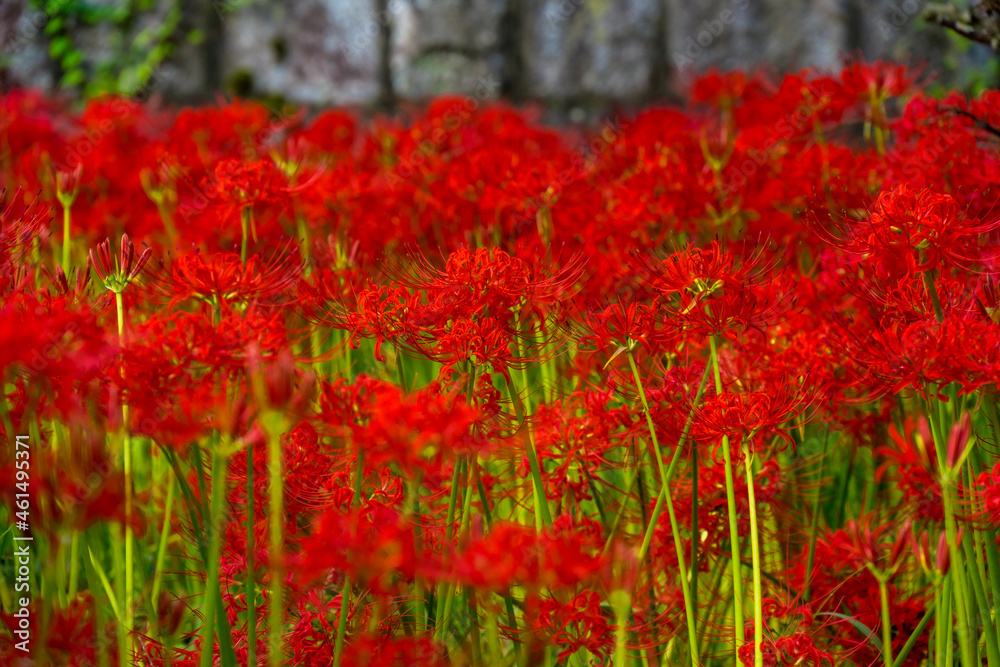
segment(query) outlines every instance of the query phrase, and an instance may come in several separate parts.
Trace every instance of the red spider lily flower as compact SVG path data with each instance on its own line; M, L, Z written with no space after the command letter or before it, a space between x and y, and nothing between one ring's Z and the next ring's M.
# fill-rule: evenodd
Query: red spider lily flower
M407 478L412 479L421 471L427 473L440 471L442 466L463 454L475 455L486 450L488 443L483 437L475 433L472 428L480 416L476 408L466 403L461 395L440 393L434 384L408 395L395 385L382 383L369 395L368 418L364 423L352 424L352 439L365 453L365 461L374 466L396 463Z
M962 269L997 256L996 251L986 248L982 238L1000 227L1000 218L986 222L963 214L959 202L949 195L903 184L880 194L867 218L860 221L845 219L834 224L834 229L817 229L825 241L842 250L852 260L871 267L875 275L881 279L894 281L933 269L949 266Z
M612 465L615 449L627 447L628 439L640 426L640 417L627 409L612 407L613 396L610 391L584 391L575 393L561 401L539 406L533 418L535 444L539 459L549 462L542 474L546 494L549 499L570 498L579 501L592 500L592 488L600 482L600 472L605 466ZM529 474L528 460L523 457L518 473L525 477Z
M704 398L701 406L697 409L692 431L695 439L717 445L727 435L733 447L739 448L745 440L753 447L754 443L763 441L774 435L779 435L786 444L794 446L794 442L787 433L788 426L782 427L802 414L812 403L808 389L791 382L769 391L760 391L736 393L725 392Z
M248 161L229 159L219 161L201 182L201 190L208 199L219 205L233 210L247 206L252 207L257 204L276 201L289 193L288 180L272 160Z
M908 71L905 65L891 63L880 61L869 63L855 61L845 65L841 72L841 78L845 92L854 93L859 99L875 101L879 103L884 102L887 98L902 95L911 89L916 79L916 75Z
M100 280L108 291L118 294L122 293L129 284L139 276L152 254L152 248L146 248L136 261L134 245L124 233L121 238L121 248L120 255L112 260L110 238L98 244L96 258L92 249L89 253L90 263L93 267Z
M815 643L823 628L814 628L814 615L809 605L782 604L772 598L765 598L762 603L766 626L763 650L765 664L776 667L806 665L811 667L834 666L836 662L832 653L820 650ZM743 665L754 665L754 648L752 640L739 648L738 655ZM753 637L753 624L751 620L747 625L746 636Z
M376 592L389 593L418 574L427 577L435 570L426 551L418 560L414 538L414 524L393 510L355 510L343 511L330 508L317 519L313 534L301 542L301 551L291 569L299 580L305 582L324 577L332 570L348 575L361 586L371 587Z
M977 479L977 493L983 504L983 515L992 522L995 527L1000 528L1000 461L991 470L980 473Z
M536 359L515 357L511 350L511 342L505 329L500 326L498 321L491 317L476 320L463 318L453 321L449 328L439 334L432 349L423 349L423 343L418 343L419 348L425 356L443 364L441 376L449 375L455 367L469 361L479 367L488 365L496 372L501 374L509 385L511 381L509 367L524 368Z
M532 528L505 522L498 522L492 526L489 534L473 540L454 556L450 566L449 577L462 584L482 590L501 592L513 585L520 585L532 591L543 589L558 590L571 590L596 576L603 568L603 558L599 553L599 544L572 532L558 533L545 532L540 534Z
M900 565L911 531L911 522L907 520L892 539L891 533L892 523L881 521L873 514L869 513L857 519L848 520L844 528L831 536L831 543L841 550L843 557L856 565L857 569L868 568L881 574L890 575L896 571Z
M61 205L66 208L71 207L76 198L79 188L84 163L80 162L72 172L61 170L56 170L54 176L56 196Z
M412 258L415 267L412 271L396 268L389 269L392 274L400 273L396 280L414 290L426 292L429 316L436 321L473 317L493 317L513 335L519 334L518 327L532 311L543 320L547 310L557 305L559 300L571 296L581 272L582 260L578 257L571 257L555 275L545 275L538 264L530 264L497 248L480 248L472 252L463 246L449 255L444 270L435 269L422 255Z
M29 204L24 202L19 206L17 201L19 190L0 213L0 281L0 293L5 293L16 269L22 265L33 241L37 239L40 243L43 232L46 228L50 215L49 211L39 205L37 198ZM0 191L0 203L6 199L6 189Z
M770 323L792 305L792 284L774 275L773 262L766 262L763 249L744 252L740 258L714 241L703 247L690 247L664 258L634 258L632 263L644 284L658 295L655 304L665 311L664 318L680 328L704 335L721 333L735 327L759 329Z
M906 498L905 509L916 518L929 519L938 522L943 521L943 509L935 446L926 417L921 417L917 420L911 417L906 420L902 436L894 425L889 426L889 435L894 446L876 448L876 454L887 459L875 470L875 479L881 483L890 478Z
M545 595L541 600L529 599L526 603L526 615L528 627L533 637L558 650L557 660L564 661L581 649L585 649L605 662L609 660L614 644L613 620L602 606L603 599L597 591L584 591L565 602Z
M102 367L113 357L114 351L90 309L74 305L62 297L39 301L39 295L16 292L5 298L0 308L0 377L11 379L15 373L38 379L44 378L57 387L73 388L77 382L85 382L98 376ZM56 392L60 406L68 407L67 403L62 402L63 392ZM67 392L65 398L76 401L75 392Z
M606 353L611 352L611 360L624 350L631 350L640 345L652 354L664 348L677 339L678 330L660 314L655 305L634 302L627 304L619 302L608 304L602 311L586 310L582 327L586 333L580 337L580 345L593 346Z
M303 192L314 184L322 172L317 169L310 178L291 186L288 177L271 159L251 161L224 159L217 163L214 168L202 180L198 189L212 206L222 211L223 219L229 219L235 211L247 209L253 210L261 204L275 203L281 205L288 204L292 195ZM256 241L256 222L251 218L253 236Z
M967 394L996 381L996 356L1000 347L1000 327L953 311L945 314L943 323L930 316L909 323L883 322L850 325L841 329L839 339L849 364L848 368L856 371L862 384L870 391L897 394L908 388L923 391L932 386L946 386L953 382L960 383L962 394ZM970 340L976 340L976 346L967 345Z
M935 572L941 575L947 574L950 564L950 552L947 541L947 534L945 530L940 530L938 537L936 551L932 552L929 546L930 538L928 531L924 531L918 536L911 532L910 539L911 549L920 567L926 572ZM960 541L963 528L959 528L955 541Z
M300 415L311 402L315 379L315 375L303 372L296 368L291 352L286 349L281 350L275 358L264 361L261 348L257 343L251 343L246 349L246 372L251 384L255 401L261 409L272 410L279 410L289 415Z
M417 330L414 320L420 301L419 295L412 293L404 287L389 288L372 285L357 295L355 311L347 312L330 312L332 323L337 324L351 333L350 344L353 349L359 349L359 338L375 338L374 354L377 361L383 362L387 360L380 349L386 340L396 345L405 345Z
M154 282L154 289L170 298L171 306L194 297L216 307L225 302L270 301L290 291L295 285L301 271L301 261L297 246L290 245L266 258L253 254L244 265L237 253L214 253L207 257L200 252L179 257L167 267L161 262L163 269L161 279Z

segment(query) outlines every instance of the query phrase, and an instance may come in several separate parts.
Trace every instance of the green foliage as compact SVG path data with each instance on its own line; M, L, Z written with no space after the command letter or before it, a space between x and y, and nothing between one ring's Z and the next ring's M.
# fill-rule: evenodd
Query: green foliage
M172 0L159 6L152 0L123 0L115 4L99 4L82 0L32 0L31 6L47 16L44 32L49 38L49 55L60 68L59 87L75 89L86 98L106 94L135 95L152 85L157 69L174 50L176 35L182 16L181 0ZM80 28L108 33L109 56L97 62L88 62L74 38ZM192 35L188 40L197 43L197 37Z

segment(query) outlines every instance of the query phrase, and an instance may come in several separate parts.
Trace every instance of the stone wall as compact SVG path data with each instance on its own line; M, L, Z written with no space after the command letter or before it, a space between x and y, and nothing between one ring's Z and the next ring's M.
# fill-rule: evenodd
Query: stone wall
M287 0L159 0L133 27L134 32L155 21L171 2L182 2L184 13L178 33L203 35L199 44L178 37L173 55L157 69L151 86L170 101L191 102L212 99L217 91L248 96L268 96L313 106L344 105L367 109L399 107L445 93L539 101L555 110L597 109L615 105L629 106L670 97L690 72L763 66L779 72L806 66L835 69L846 55L924 62L935 78L951 85L967 85L970 71L991 71L993 55L986 47L971 46L918 18L925 4L917 0L711 0L696 2L677 0ZM4 44L3 83L52 88L59 75L58 66L48 58L47 15L27 7L26 0L0 0L0 40ZM92 65L108 57L109 28L99 25L74 27L73 38Z

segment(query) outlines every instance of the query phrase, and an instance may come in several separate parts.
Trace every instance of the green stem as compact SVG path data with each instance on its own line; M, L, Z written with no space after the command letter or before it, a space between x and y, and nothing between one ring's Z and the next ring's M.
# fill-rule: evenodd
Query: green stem
M220 591L220 556L222 540L225 491L227 477L226 460L221 447L217 445L213 453L212 468L210 521L209 528L209 544L207 566L207 586L204 617L204 633L201 651L200 667L212 667L214 654L213 630L217 613L224 613L217 603Z
M69 569L70 567L68 598L71 603L77 595L78 585L78 574L79 570L78 563L80 559L79 553L80 539L80 533L75 531L72 536L71 540Z
M883 663L885 667L893 667L892 640L892 631L887 583L884 575L879 574L876 578L878 582L881 607L881 628L883 651Z
M935 613L937 604L937 596L935 596L935 600L925 613L898 655L895 656L892 667L902 667L905 660L908 655L914 647Z
M939 323L944 321L943 310L936 287L935 281L932 270L927 270L922 273L932 304L936 319Z
M1000 666L1000 648L998 644L996 629L996 624L991 617L991 608L988 600L983 582L984 577L979 576L978 567L969 573L974 597L983 624L987 658L987 662L991 667ZM977 551L973 543L973 530L965 530L962 539L966 560L970 563L977 563L976 555ZM995 534L989 538L995 540Z
M536 515L541 518L541 526L549 529L552 525L552 520L541 474L541 470L536 452L533 426L530 420L530 407L525 405L525 426L527 430L528 438L526 448L533 483ZM508 387L512 403L518 403L515 396L516 390L511 382ZM522 368L521 373L523 381L527 387L526 371Z
M631 350L626 351L627 356L646 419L647 425L661 477L661 485L660 498L665 499L678 561L680 582L685 608L686 623L688 632L689 650L693 666L699 665L698 646L695 615L685 561L685 553L674 510L669 485L670 478L664 465L658 439L641 378ZM674 453L670 472L678 459L681 448L679 443ZM647 536L651 536L655 519L647 525ZM657 504L661 504L659 498Z
M125 485L124 511L125 515L124 558L124 582L125 588L122 613L124 617L124 631L130 638L126 641L131 642L134 625L134 538L133 521L134 485L132 466L132 450L129 431L129 409L127 401L122 400L123 456L123 470ZM118 331L120 345L124 348L124 309L122 292L116 290L115 295ZM123 382L125 378L124 357L122 361L121 375Z
M172 510L175 488L175 484L172 475L172 471L168 471L167 495L166 499L164 516L156 556L151 599L153 605L158 604L159 594L162 581L163 570L165 561L166 548L170 533L170 529Z
M283 467L280 430L275 422L283 421L283 415L273 412L266 430L267 436L269 483L269 544L270 566L270 587L268 641L268 660L270 667L280 667L284 666L283 645L284 620L283 616L284 604L283 579L284 575L283 552L283 528L284 520L283 497Z
M763 653L762 649L763 637L763 608L762 585L758 527L757 522L757 512L755 498L755 487L753 475L752 455L748 444L744 441L743 448L748 499L753 577L754 609L754 655L755 667L763 667Z
M248 665L256 665L257 638L256 569L255 554L256 548L255 525L255 471L253 449L248 446L245 451L246 463L246 496L247 500L246 515L246 532L247 554L246 577L244 584L244 595L247 606L247 616L246 625L248 648Z
M244 265L247 259L247 254L249 230L250 225L251 209L248 205L241 209L241 228L242 232L241 249L241 260Z
M734 633L737 651L742 647L745 641L745 631L743 625L743 609L740 547L736 509L732 459L728 436L723 436L721 445L724 455L727 508L730 538L732 575L733 579L733 591ZM721 394L723 389L719 364L716 338L713 334L709 339L712 365L715 383L716 393Z
M71 206L63 205L63 232L62 263L62 268L68 279L70 266L69 266L71 243Z

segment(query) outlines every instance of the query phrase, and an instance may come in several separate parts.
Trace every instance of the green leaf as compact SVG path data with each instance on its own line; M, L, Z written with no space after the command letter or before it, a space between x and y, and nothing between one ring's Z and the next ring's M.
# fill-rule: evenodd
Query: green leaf
M52 35L61 31L64 26L64 20L60 17L56 16L49 19L46 23L43 32L47 35Z
M60 81L60 87L71 87L79 85L85 81L86 77L84 73L81 69L77 68L66 73Z
M54 60L61 61L63 55L70 51L73 46L69 37L65 35L60 35L50 40L49 51L50 55Z
M74 49L67 54L62 60L62 67L67 70L78 69L82 63L83 55L81 51L77 49Z

